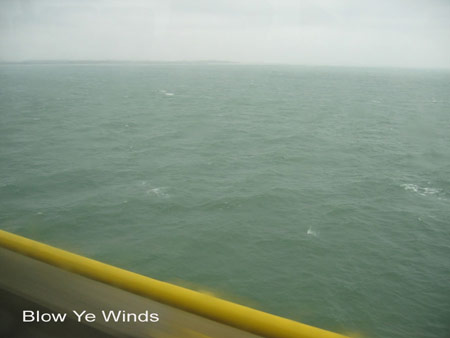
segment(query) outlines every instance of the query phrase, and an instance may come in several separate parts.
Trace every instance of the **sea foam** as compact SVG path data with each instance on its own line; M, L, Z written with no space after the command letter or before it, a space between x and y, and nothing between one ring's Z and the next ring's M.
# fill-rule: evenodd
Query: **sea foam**
M312 227L308 227L310 228L307 230L307 235L317 237L318 235L318 233L316 231L312 230Z
M428 187L421 187L415 184L402 184L401 186L407 191L411 191L416 193L422 196L435 195L440 193L442 191L439 189Z

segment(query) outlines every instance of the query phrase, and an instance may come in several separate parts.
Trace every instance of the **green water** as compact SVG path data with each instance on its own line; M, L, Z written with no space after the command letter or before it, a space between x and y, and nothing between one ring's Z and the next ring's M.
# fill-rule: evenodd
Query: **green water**
M139 64L79 65L0 65L0 228L160 279L212 292L220 296L305 323L340 332L357 331L372 337L449 337L450 328L450 72L417 70L326 68L283 66Z

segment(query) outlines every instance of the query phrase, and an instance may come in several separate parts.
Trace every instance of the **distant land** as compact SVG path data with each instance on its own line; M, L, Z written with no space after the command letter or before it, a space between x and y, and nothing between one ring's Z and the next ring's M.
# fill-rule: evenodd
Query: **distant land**
M169 61L150 61L140 60L136 61L130 60L25 60L21 61L0 61L0 64L115 64L119 63L130 64L238 64L238 62L227 61L221 60L197 60L191 61L187 60Z
M32 60L10 61L5 60L0 61L0 65L84 65L107 64L113 64L160 65L250 65L279 66L311 67L316 68L351 68L358 69L362 68L367 69L414 70L435 71L442 71L449 72L450 68L419 67L415 67L376 65L350 65L328 64L307 64L285 63L272 63L244 62L221 60L177 60L173 61L155 60L85 60L62 60Z

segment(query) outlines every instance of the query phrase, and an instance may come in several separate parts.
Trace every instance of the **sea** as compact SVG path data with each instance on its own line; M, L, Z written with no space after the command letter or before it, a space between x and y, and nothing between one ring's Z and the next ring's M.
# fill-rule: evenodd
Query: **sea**
M364 68L204 63L101 63L0 64L0 228L157 279L202 291L296 321L345 334L356 333L366 337L450 337L450 70L429 69Z

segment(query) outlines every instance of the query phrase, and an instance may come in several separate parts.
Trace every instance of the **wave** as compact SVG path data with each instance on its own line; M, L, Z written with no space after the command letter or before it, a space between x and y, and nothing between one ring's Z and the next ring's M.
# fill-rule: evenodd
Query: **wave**
M174 96L175 94L171 92L169 92L165 90L161 90L159 91L167 96Z
M169 194L164 191L165 189L161 187L162 188L158 187L154 188L148 189L146 193L148 194L152 194L158 197L163 198L168 198L170 197Z
M317 237L318 235L318 233L316 231L312 230L312 227L308 227L310 228L307 230L307 235Z
M422 196L436 195L440 193L442 190L440 189L428 187L421 187L415 184L402 184L401 186L407 191L411 191L418 194Z

